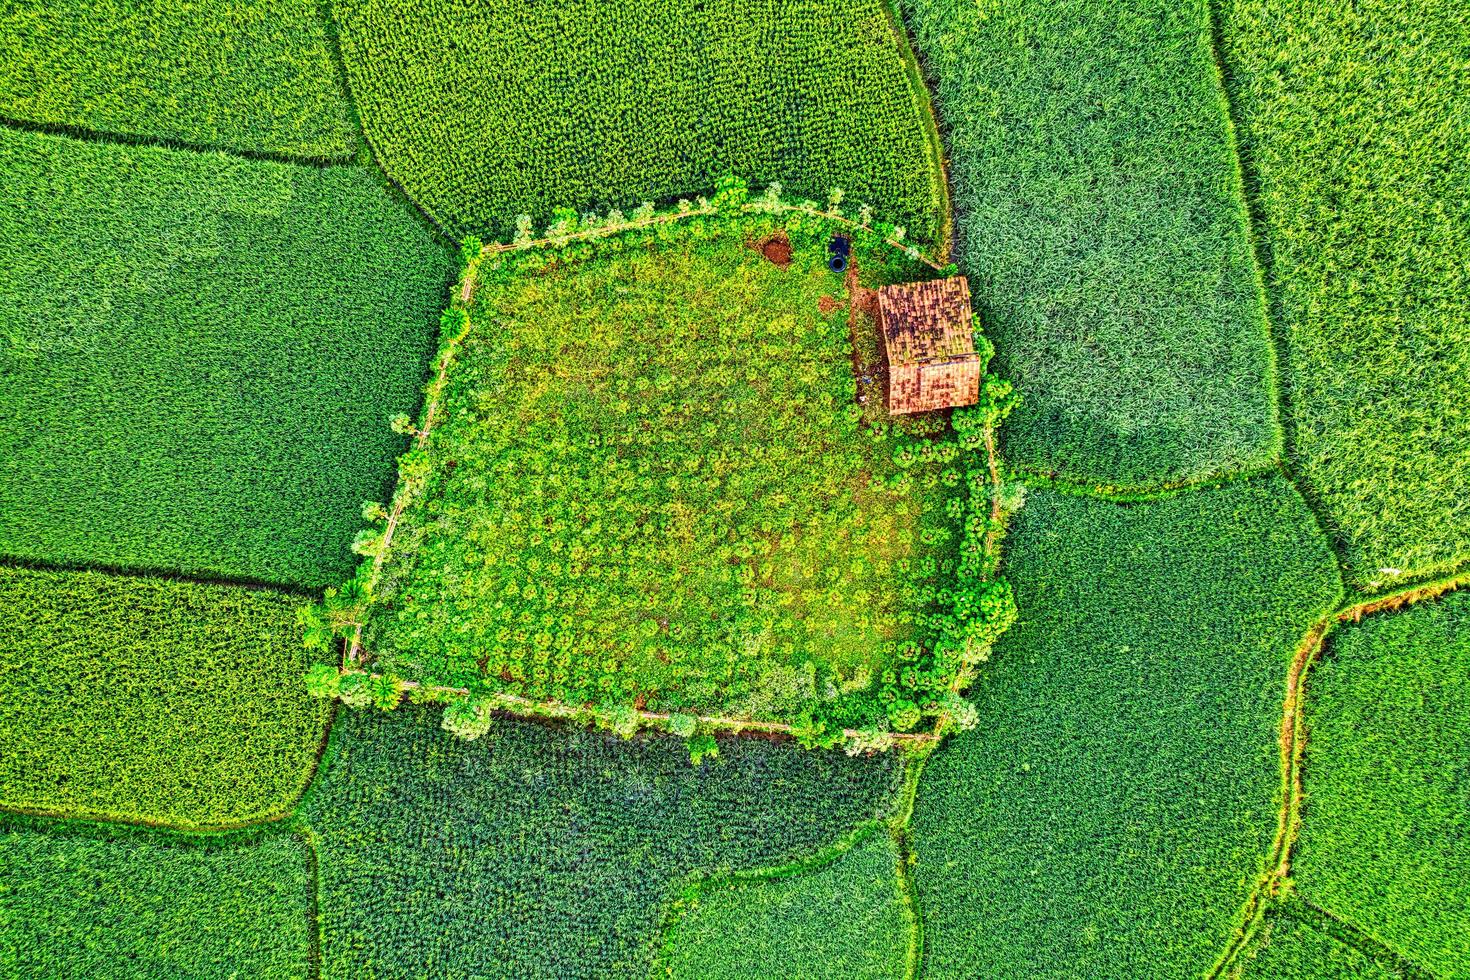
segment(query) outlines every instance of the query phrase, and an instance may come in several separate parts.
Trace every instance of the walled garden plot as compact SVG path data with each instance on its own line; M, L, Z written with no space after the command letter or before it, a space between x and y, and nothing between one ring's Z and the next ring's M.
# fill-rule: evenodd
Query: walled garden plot
M1025 398L1002 434L1008 465L1094 484L1148 487L1266 466L1279 453L1271 351L1204 5L1154 0L1101 3L1078 0L983 4L935 0L902 0L943 106L957 209L963 216L959 261L974 283L977 307L998 347L998 373L1014 382Z
M1294 646L1310 624L1334 606L1340 592L1334 561L1303 503L1286 482L1272 476L1132 507L1036 490L1015 518L1007 547L1008 572L1022 598L1021 615L971 689L980 716L976 730L954 737L924 771L912 824L915 878L924 920L927 977L1192 978L1207 975L1236 924L1276 829L1280 779L1277 742L1282 682Z
M291 808L312 776L328 715L321 702L309 697L300 681L309 661L294 620L298 598L261 590L79 572L45 572L0 568L0 808L193 827L240 823L281 815Z
M341 0L335 5L347 71L369 141L387 172L452 233L509 239L522 212L541 223L560 206L608 210L700 192L731 170L762 184L780 180L797 195L822 198L834 186L907 226L912 238L934 243L948 210L923 84L905 62L913 57L880 0L577 0L556 5L507 0L468 4L436 0Z
M369 173L355 168L320 169L153 148L108 145L0 129L0 172L8 199L0 227L0 557L166 571L320 587L347 574L362 501L382 497L404 440L386 427L389 416L415 407L449 273L445 249Z
M1273 310L1283 339L1296 464L1339 537L1357 584L1369 589L1445 571L1470 557L1470 309L1465 298L1470 286L1470 201L1463 192L1470 169L1470 131L1462 116L1470 91L1463 67L1470 54L1470 31L1463 4L1453 0L1407 5L1384 0L1350 5L1318 0L1228 0L1219 4L1224 55L1266 249Z
M905 731L952 710L967 665L984 656L1009 607L1009 587L985 576L979 543L991 506L983 443L969 428L957 437L935 413L889 420L877 390L858 399L851 331L872 329L847 292L851 282L825 266L832 223L801 212L791 220L700 217L631 246L619 238L588 259L522 251L497 271L484 263L469 317L446 315L446 372L430 389L430 434L399 464L403 478L390 518L366 534L361 549L372 558L354 582L363 645L374 673L480 698L485 709L531 703L598 706L605 721L638 709L683 715L691 734L696 715L796 724L810 739L840 738L842 728ZM918 264L877 244L860 249L859 266L871 282L918 275ZM785 267L765 258L760 243L777 235L794 254Z
M1332 635L1322 661L1311 674L1306 703L1307 753L1304 765L1305 802L1301 835L1293 867L1300 894L1438 977L1470 977L1470 950L1464 940L1470 933L1470 789L1464 777L1465 760L1470 758L1470 594L1456 593L1400 612L1376 615Z
M315 158L347 158L360 143L342 82L333 63L325 5L313 0L212 0L208 3L180 3L169 0L17 0L0 9L0 118L47 126L234 149Z
M865 759L748 739L722 740L719 758L693 768L678 741L658 736L625 741L605 734L506 720L483 740L467 742L441 731L436 713L421 707L388 715L343 711L334 732L332 758L302 811L319 838L324 974L330 977L489 976L567 980L648 975L665 907L695 876L784 863L829 845L864 823L887 813L900 771L893 754Z
M306 980L310 973L309 952L313 938L311 871L304 842L286 834L253 839L190 840L157 833L54 824L42 828L0 819L0 976L20 978L106 978L110 980L155 980L186 977L192 980Z

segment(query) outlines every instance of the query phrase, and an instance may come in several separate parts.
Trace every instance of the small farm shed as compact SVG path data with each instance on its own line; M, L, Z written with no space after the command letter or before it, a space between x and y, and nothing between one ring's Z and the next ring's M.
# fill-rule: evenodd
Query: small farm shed
M971 299L967 279L961 275L933 281L885 286L878 293L879 318L888 360L890 414L906 414L974 404L978 401L982 367L974 345Z

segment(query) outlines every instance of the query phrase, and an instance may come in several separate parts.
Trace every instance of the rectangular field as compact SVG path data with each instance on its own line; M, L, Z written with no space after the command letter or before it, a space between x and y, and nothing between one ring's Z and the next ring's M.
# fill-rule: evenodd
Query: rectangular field
M1273 399L1274 367L1229 128L1203 4L1155 0L1019 0L1009 3L900 0L938 87L958 219L961 268L970 275L979 311L998 348L997 373L1015 382L1025 399L1001 431L1008 464L1089 483L1146 487L1266 466L1281 450Z
M325 4L315 0L210 0L207 4L166 0L13 0L0 9L0 117L39 125L299 157L346 159L360 143L344 85L333 62Z
M13 204L0 218L0 556L23 560L153 570L314 587L342 579L353 565L350 544L364 500L381 498L393 481L392 461L405 442L388 428L392 414L415 409L448 276L448 256L426 228L367 171L349 167L321 169L154 148L101 145L51 135L4 130L0 132L0 177Z
M1297 465L1336 532L1357 585L1370 590L1445 571L1470 559L1470 264L1464 259L1470 250L1470 129L1463 112L1470 99L1470 19L1461 0L1402 3L1395 0L1219 0L1222 53L1268 256L1273 318L1290 354L1285 365Z
M0 567L0 786L0 808L191 827L248 822L277 816L290 809L312 776L329 712L322 702L308 696L302 679L309 662L294 620L299 598L261 590L116 576L92 572L46 572Z

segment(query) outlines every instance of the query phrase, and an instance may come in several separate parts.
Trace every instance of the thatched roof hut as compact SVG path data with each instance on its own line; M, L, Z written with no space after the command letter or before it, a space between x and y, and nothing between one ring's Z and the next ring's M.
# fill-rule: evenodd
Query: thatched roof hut
M928 282L891 285L878 290L879 317L888 359L890 414L904 414L971 405L978 401L982 367L974 346L971 299L967 279L961 275Z

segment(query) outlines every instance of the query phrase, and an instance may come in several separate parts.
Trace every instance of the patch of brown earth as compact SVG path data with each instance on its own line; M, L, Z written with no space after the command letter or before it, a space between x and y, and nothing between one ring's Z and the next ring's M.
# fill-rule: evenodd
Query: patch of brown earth
M843 308L844 304L836 298L824 295L819 298L818 303L819 312L825 316Z
M784 270L791 265L793 257L792 247L784 232L778 232L759 244L759 249L764 257L778 267Z

